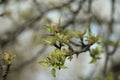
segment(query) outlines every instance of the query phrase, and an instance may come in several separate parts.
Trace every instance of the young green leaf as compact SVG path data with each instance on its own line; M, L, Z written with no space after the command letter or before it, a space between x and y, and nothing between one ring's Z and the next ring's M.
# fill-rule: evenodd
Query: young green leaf
M95 63L97 59L100 59L99 55L103 52L100 50L99 49L97 46L96 48L91 50L90 53L91 58L92 56L92 61L91 59L90 63Z
M91 58L93 59L89 62L91 63L95 63L96 62L96 58Z
M101 47L104 43L104 41L100 41L96 43L99 44Z
M79 32L75 31L77 32L73 31L75 32L72 32L72 35L77 38L79 38Z
M62 65L61 68L63 69L67 69L68 67L64 65Z
M95 43L97 40L98 42L99 36L93 36L92 33L89 32L88 35L88 41L92 43Z
M79 32L79 37L80 39L85 35L86 31L87 30L84 31L80 33Z
M46 39L44 39L44 43L45 42L50 45L52 45L52 42L50 40Z
M40 61L39 64L45 67L50 67L51 65L51 63L44 61Z
M47 26L46 24L46 28L49 33L52 33L53 31L52 27L51 26Z
M51 71L51 74L54 76L52 77L56 77L56 71L54 67Z

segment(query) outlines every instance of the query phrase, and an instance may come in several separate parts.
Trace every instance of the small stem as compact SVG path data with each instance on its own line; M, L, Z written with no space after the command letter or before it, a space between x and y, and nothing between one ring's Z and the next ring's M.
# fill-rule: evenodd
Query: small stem
M3 76L3 80L6 80L7 79L8 73L9 73L11 64L9 64L8 63L7 68L4 75Z

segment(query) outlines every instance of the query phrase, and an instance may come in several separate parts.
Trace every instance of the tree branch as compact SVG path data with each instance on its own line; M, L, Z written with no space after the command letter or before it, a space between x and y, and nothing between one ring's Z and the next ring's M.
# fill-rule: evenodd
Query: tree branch
M47 45L43 45L43 46L37 54L29 60L24 62L14 69L11 71L19 71L34 61L37 60L38 57L43 53L44 53L47 48Z
M35 16L37 17L34 16L30 19L24 22L22 25L18 26L19 27L14 30L15 31L9 32L8 32L5 34L9 37L6 39L1 39L0 42L1 47L4 47L8 44L15 41L18 35L19 35L25 30L28 28L33 28L33 26L32 25L36 22L42 19L42 18L46 13L50 11L59 9L63 8L74 1L75 0L72 0L68 1L68 3L65 3L59 6L52 8L46 10L40 13L40 15Z
M111 0L111 8L112 6L111 11L111 20L109 24L109 28L108 31L109 29L108 36L107 38L109 39L110 34L112 34L113 26L114 21L114 17L115 5L115 0ZM106 41L105 45L106 55L104 66L103 72L104 76L107 76L107 70L109 57L109 54L115 54L110 52L109 51L108 47L109 45ZM115 48L112 52L116 52L114 50L116 50Z
M63 25L62 28L63 29L67 28L70 24L73 24L76 20L75 21L77 14L78 16L79 12L82 8L82 7L86 0L81 0L83 1L79 1L79 6L77 10L76 11L72 11L73 16L72 17L71 19L66 22L67 23Z

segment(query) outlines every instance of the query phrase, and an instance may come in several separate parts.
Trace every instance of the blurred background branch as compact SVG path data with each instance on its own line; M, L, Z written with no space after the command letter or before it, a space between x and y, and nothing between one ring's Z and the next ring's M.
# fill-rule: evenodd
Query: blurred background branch
M119 45L120 37L120 26L120 17L119 19L120 13L120 1L118 0L62 0L64 1L56 0L0 0L0 43L1 53L6 52L4 51L9 51L16 54L16 58L14 62L13 60L13 65L11 65L10 71L7 77L8 80L54 80L48 73L46 69L38 65L38 60L44 59L43 55L44 56L50 53L51 53L54 48L50 48L48 45L44 44L43 39L45 39L47 33L44 25L51 24L53 24L57 22L60 17L61 19L61 25L62 29L70 29L74 31L83 31L87 29L94 35L99 35L101 36L101 40L104 44L103 45L104 47L99 46L103 50L105 54L102 55L101 58L96 64L92 65L89 64L89 60L91 59L88 54L83 54L79 55L77 60L75 59L70 62L66 59L66 64L71 68L65 71L58 72L59 75L55 80L87 80L96 80L100 77L102 77L102 80L107 79L105 78L110 76L109 75L111 72L113 76L113 80L119 80L120 74L120 68L119 70L120 63L119 59L120 57L120 53L119 55L120 49ZM4 66L2 60L0 57L0 75L4 73L6 64ZM76 44L80 42L76 39L72 39L72 43ZM92 47L96 46L96 44ZM60 76L64 76L64 78L62 77ZM80 45L75 45L78 46Z

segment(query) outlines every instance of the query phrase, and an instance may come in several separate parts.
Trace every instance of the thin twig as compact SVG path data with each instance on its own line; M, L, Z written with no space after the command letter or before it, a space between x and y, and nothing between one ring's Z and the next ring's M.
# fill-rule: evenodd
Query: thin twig
M10 70L10 68L11 64L8 64L4 75L3 76L3 80L6 80L9 72Z
M29 60L28 60L24 62L14 69L10 71L19 71L34 61L43 53L44 53L48 46L47 45L43 45L43 46L37 54Z
M89 20L88 23L88 28L90 33L91 31L91 23L92 17L89 16L91 16L92 4L92 0L87 1L89 2L88 7L89 18L90 17L88 20Z
M108 55L113 55L116 51L119 45L119 41L117 41L112 51L108 53L110 54Z
M68 45L70 49L71 50L73 51L71 53L66 55L66 57L76 54L76 55L80 55L79 54L90 50L90 46L91 46L95 43L92 43L86 46L86 47L79 51L74 51L72 47Z

